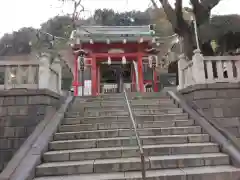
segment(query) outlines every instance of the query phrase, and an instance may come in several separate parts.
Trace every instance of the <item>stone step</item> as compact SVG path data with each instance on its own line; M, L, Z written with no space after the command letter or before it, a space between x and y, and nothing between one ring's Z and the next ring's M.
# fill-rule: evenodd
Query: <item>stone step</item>
M129 122L130 121L130 117L128 116L108 116L84 117L80 115L71 115L73 116L66 115L64 122L69 121L74 121L79 120L81 124L82 123L94 123L99 122L104 123L118 121L124 122L125 121ZM155 121L180 120L185 120L189 118L189 115L186 113L181 113L179 114L167 114L161 115L163 114L157 115L135 115L135 118L137 122L148 121Z
M142 109L133 109L133 112L136 114L159 114L163 113L161 114L174 114L183 113L183 109L179 108L164 109L160 108L144 109L140 108Z
M94 98L92 98L82 99L86 102L94 102L111 101L125 101L125 99L124 95L120 96L108 96L104 97L98 96ZM171 100L171 98L167 96L158 96L160 97L156 96L151 96L153 97L129 97L127 98L131 101L166 101Z
M67 112L66 115L68 117L78 116L82 116L82 115L86 117L89 116L95 116L93 117L100 116L120 116L129 115L128 109L124 108L120 109L122 110L110 110L106 111L99 109L99 111L85 111L83 114L81 111L77 112ZM183 110L179 108L177 109L178 108L171 110L153 109L133 109L134 114L137 115L155 115L160 114L158 115L176 114L183 113Z
M101 123L83 124L79 123L79 119L73 122L73 121L63 123L63 125L59 127L59 132L69 132L73 131L78 132L76 131L97 130L118 129L131 129L133 126L131 121L127 122L121 122L117 121L106 123ZM179 127L190 126L195 125L195 124L194 120L188 119L190 120L179 120L159 121L145 121L141 123L138 123L137 126L139 128L154 128L159 127L163 128L172 127Z
M130 146L137 145L136 136L131 136L133 137L119 137L109 138L87 139L79 139L61 140L53 141L49 143L49 149L52 150L76 149L97 148L111 147L120 146ZM169 144L176 143L174 144L183 143L194 143L209 142L210 140L209 136L206 134L194 134L190 135L182 135L160 136L140 136L141 141L143 145L167 144Z
M80 121L78 120L74 120L76 121L69 121L63 122L62 126L59 127L59 131L76 131L81 130L79 131L86 130L95 130L114 129L131 129L132 127L132 122L125 122L115 121L108 123L100 123L84 124L80 124ZM139 128L156 127L173 127L190 126L195 124L194 120L190 119L186 120L179 120L159 121L147 121L140 123L137 124L138 129Z
M128 95L128 99L131 100L167 100L172 99L168 96L158 96L144 97L129 97Z
M105 101L93 102L89 102L79 103L79 106L88 107L88 108L95 107L109 107L110 105L114 107L122 107L126 106L126 101L122 100L123 101ZM133 100L135 101L130 101L130 103L133 107L138 106L154 106L152 105L171 107L176 107L172 100L163 100L165 101L158 100L154 101L150 100L151 101Z
M129 114L128 110L126 108L125 111L107 111L91 112L84 112L84 116L87 117L91 117L91 116L95 117L100 116L128 116Z
M111 101L125 101L124 96L118 96L120 97L116 96L112 96L114 97L103 97L89 98L84 101L87 102L96 102Z
M109 106L121 108L126 106L126 102L122 101L121 102L117 102L113 103L113 101L109 101L111 102L103 103L102 105L102 102L94 102L82 103L78 105L81 106L85 108L95 108L106 107L104 106L108 107Z
M162 112L183 112L183 109L182 108L172 107L159 107L153 108L149 107L151 108L133 108L133 111L148 111L150 110ZM112 107L110 106L108 107L91 108L84 108L84 112L96 112L109 111L120 112L128 110L126 109L128 108L123 109L125 108ZM70 111L72 110L68 111L68 113L79 113L79 111Z
M237 168L230 166L224 165L226 166L212 166L196 167L176 169L153 170L150 170L146 171L146 180L158 180L162 179L167 180L174 180L172 179L181 180L189 179L193 180L197 179L206 180L217 180L223 178L221 179L228 180L238 180L238 179L240 175L240 170ZM52 176L35 178L34 180L54 180L58 179L65 180L105 180L142 180L141 171L136 171L138 172L134 172L102 173L86 174L78 175L56 176ZM193 178L196 177L195 179Z
M160 92L146 92L142 93L136 92L129 92L127 93L128 97L144 98L148 98L161 97L168 97L166 92L162 92L162 91Z
M43 157L45 162L71 161L79 160L83 160L106 159L112 158L135 157L139 157L139 150L138 146L120 147L115 146L115 147L94 148L86 149L61 150L53 151L49 151L45 153ZM184 154L210 153L215 153L219 152L219 147L216 143L204 142L202 143L194 143L178 144L170 143L172 144L149 145L143 145L143 148L145 156L169 155Z
M102 138L121 137L126 137L135 136L135 134L133 130L127 129L116 129L114 130L102 130L88 131L84 131L78 132L80 131L74 132L59 132L54 135L54 139L70 139L74 138L81 139L89 139ZM138 132L140 136L147 136L166 135L174 135L193 134L197 134L202 133L202 128L199 126L190 126L188 127L178 127L158 128L150 128L138 129Z
M100 101L104 100L102 101L113 100L125 100L125 98L124 94L120 95L112 95L100 96L102 95L93 97L80 98L78 101ZM167 100L172 99L169 96L161 94L162 95L146 96L129 96L128 94L128 99L131 100Z
M238 180L240 175L240 169L227 165L223 165L225 166L211 166L195 167L176 169L151 170L146 171L146 180L174 180L172 179L181 180L221 180L219 179L226 180ZM86 174L77 175L55 176L48 176L35 178L34 180L55 180L59 179L64 180L142 180L141 171L137 171L133 172L102 173Z
M157 104L145 104L131 105L132 109L139 108L151 108L149 109L154 108L164 108L162 107L169 108L177 108L177 105L176 105L172 103L173 104L166 104L168 105L164 104L166 105L162 104L164 105L159 104L161 105Z
M44 163L36 167L36 176L67 175L81 174L88 173L98 173L119 172L136 171L141 170L141 159L138 157L133 157L129 158L104 159L95 160L75 161L56 162ZM197 167L202 166L229 165L229 156L225 154L221 153L206 153L204 154L195 154L179 155L155 156L145 157L145 164L146 170L160 169L177 168Z
M105 109L103 108L112 109L119 109L126 108L126 103L118 104L108 103L103 105L99 104L80 103L76 105L71 106L70 112L74 112L79 111L80 106L81 107L84 107L84 109ZM157 109L164 108L177 108L177 105L173 104L174 103L166 104L141 104L143 103L139 104L131 105L132 108L159 108Z
M173 100L169 98L170 99L152 99L136 100L131 100L129 101L131 105L148 105L157 104L161 105L159 104L163 105L174 104Z

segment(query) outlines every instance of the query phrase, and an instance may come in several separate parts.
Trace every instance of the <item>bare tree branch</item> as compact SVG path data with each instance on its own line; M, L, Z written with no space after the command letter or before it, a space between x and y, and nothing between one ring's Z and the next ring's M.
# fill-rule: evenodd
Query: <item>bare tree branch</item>
M74 2L74 7L72 15L73 26L75 29L76 23L76 21L79 19L80 13L84 11L84 6L81 4L82 0L70 0ZM79 5L82 9L79 11L78 12Z
M157 9L158 9L157 2L156 4L155 0L151 0L152 3L154 8Z
M64 3L65 2L72 2L73 4L73 11L71 17L72 15L73 28L77 27L76 26L76 23L79 19L81 13L85 11L85 9L83 5L82 4L82 0L58 0L61 1ZM81 7L81 10L79 10L79 7Z

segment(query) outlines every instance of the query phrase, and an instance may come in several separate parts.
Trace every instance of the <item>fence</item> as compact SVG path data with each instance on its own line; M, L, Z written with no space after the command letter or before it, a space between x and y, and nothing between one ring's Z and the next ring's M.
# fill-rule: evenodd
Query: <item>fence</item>
M57 93L61 93L61 65L59 64L50 64L49 60L46 58L41 59L41 57L39 60L23 61L25 60L17 61L19 60L11 61L6 60L0 61L0 89L2 90L6 90L18 88L33 89L48 89L53 91Z
M207 84L227 82L240 82L240 56L202 56L199 50L195 50L193 58L192 61L187 62L183 55L180 56L180 59L178 64L179 78L179 84L178 89L180 90L193 85L198 84Z

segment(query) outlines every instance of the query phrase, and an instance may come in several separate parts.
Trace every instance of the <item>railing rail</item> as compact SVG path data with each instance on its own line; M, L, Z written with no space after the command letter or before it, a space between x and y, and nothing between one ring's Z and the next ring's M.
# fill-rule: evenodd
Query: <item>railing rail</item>
M140 153L141 162L142 168L141 166L142 170L141 168L142 174L142 179L145 180L146 178L145 160L144 152L143 149L139 134L137 130L137 124L133 115L133 112L128 98L126 89L124 87L124 95L125 99L128 109L130 117L133 127L136 138Z
M60 77L61 70L61 66L58 64L54 64L46 63L40 60L38 61L34 60L24 61L11 61L9 62L6 60L0 62L0 89L2 90L6 90L18 88L35 89L48 89L53 91L57 93L61 93L61 75Z
M188 62L184 56L180 56L180 60L178 62L179 81L179 85L178 89L180 90L193 85L200 84L207 84L220 83L229 82L233 83L240 82L240 56L203 56L200 52L196 51L192 59L192 61Z

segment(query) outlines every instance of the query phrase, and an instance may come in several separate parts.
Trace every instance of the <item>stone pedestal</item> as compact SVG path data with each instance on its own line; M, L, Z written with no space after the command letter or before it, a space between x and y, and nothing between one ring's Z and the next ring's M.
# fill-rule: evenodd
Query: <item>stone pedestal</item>
M205 115L211 119L217 120L221 126L229 130L230 133L239 138L240 138L240 109L239 111L240 103L240 83L217 83L213 84L199 85L194 85L184 89L179 92L190 102L194 102L204 111Z
M18 149L26 139L33 131L38 123L43 120L46 114L50 110L54 111L56 109L61 105L60 101L61 99L59 95L51 91L45 90L34 90L16 89L11 90L1 90L0 93L0 172Z

